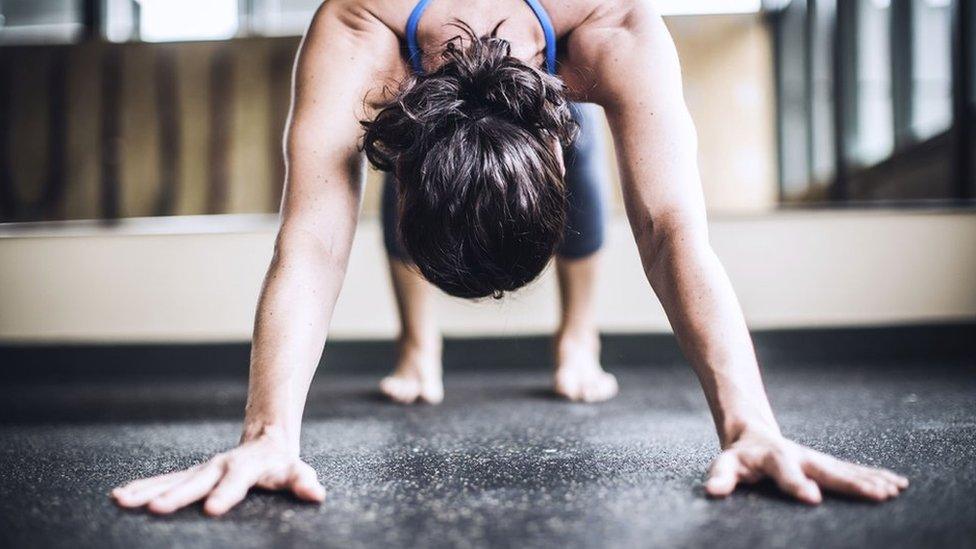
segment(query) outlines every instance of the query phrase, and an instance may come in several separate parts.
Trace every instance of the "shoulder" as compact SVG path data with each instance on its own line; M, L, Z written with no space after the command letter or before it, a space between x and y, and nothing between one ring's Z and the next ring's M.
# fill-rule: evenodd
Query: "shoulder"
M306 32L301 45L300 64L313 73L333 67L355 65L358 70L371 70L379 76L388 73L396 73L403 68L398 37L386 20L386 13L390 8L380 0L326 0L319 6ZM401 2L397 0L392 4Z
M339 23L349 29L361 32L378 33L399 39L403 37L403 32L409 14L416 4L417 0L323 0L320 5L309 29L310 32L318 25L331 21Z
M296 102L306 105L341 103L362 107L375 105L385 100L385 90L405 76L405 66L401 57L398 37L372 9L373 0L327 0L319 6L302 40L298 53L293 76ZM297 101L303 97L312 101Z
M673 55L673 41L660 15L649 0L607 0L596 3L593 10L570 31L565 39L564 63L560 72L570 89L585 96L586 90L598 87L608 79L619 77L620 61L632 55L660 60Z
M383 4L374 0L324 0L319 5L306 32L306 39L313 38L318 38L327 33L340 33L351 36L361 36L373 38L383 37L388 34L395 36L385 21L383 8Z
M649 0L606 0L593 3L592 9L571 29L566 38L567 46L570 55L583 53L590 57L598 51L606 51L608 46L619 46L639 35L662 33L666 34L667 30L659 14Z

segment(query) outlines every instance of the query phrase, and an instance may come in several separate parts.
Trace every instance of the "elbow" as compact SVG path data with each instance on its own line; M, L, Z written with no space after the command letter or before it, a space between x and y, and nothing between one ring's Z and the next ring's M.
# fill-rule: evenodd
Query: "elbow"
M278 232L274 244L273 259L274 263L320 262L328 263L334 259L335 254L332 248L324 239L308 230L300 227L289 227L286 223Z

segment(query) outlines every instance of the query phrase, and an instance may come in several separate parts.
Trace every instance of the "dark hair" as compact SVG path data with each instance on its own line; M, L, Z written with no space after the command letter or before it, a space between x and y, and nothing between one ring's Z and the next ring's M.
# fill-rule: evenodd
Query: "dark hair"
M561 240L566 220L566 191L555 145L568 146L577 133L561 80L512 56L509 42L496 37L497 26L488 36L477 37L465 23L454 23L463 32L446 43L442 53L443 65L426 75L415 75L405 82L393 99L384 105L373 120L362 122L365 134L362 147L371 163L381 170L396 172L398 185L399 240L424 277L450 295L469 298L495 296L523 287L542 272Z

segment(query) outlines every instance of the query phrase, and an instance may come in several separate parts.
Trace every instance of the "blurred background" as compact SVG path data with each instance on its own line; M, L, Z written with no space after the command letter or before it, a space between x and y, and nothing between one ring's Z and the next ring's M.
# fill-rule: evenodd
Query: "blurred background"
M281 137L288 108L293 55L319 0L0 0L0 343L247 341L262 276L270 258L283 179ZM976 319L976 159L976 8L964 0L657 0L682 56L686 95L700 134L700 163L715 247L737 285L750 325L759 329L970 322ZM397 327L378 231L379 176L370 172L360 228L332 332L333 338L392 338ZM622 210L614 164L606 166L613 210L600 299L602 327L610 332L667 332L669 325L644 278ZM462 336L544 333L556 325L556 294L550 272L539 282L500 303L475 304L444 299L440 305L445 333Z
M910 491L882 508L832 496L809 513L780 496L771 482L739 490L730 501L705 504L701 476L718 449L707 405L643 271L622 206L613 154L605 169L611 209L597 295L602 363L620 379L620 397L601 405L563 403L551 393L552 334L558 323L558 294L552 266L535 283L502 299L475 303L439 296L436 305L444 342L447 400L437 408L389 406L375 388L396 363L398 322L379 225L380 176L370 171L348 271L303 417L302 455L330 491L324 506L299 505L289 496L259 491L222 520L204 519L198 506L163 521L116 509L106 493L131 480L189 467L238 441L248 386L250 343L256 301L273 252L283 180L282 145L294 54L320 0L0 0L0 494L0 547L643 547L973 547L976 539L976 269L976 0L653 0L675 39L683 67L685 94L699 133L699 157L712 245L730 275L751 330L763 376L784 433L809 446L864 465L888 467L911 478Z

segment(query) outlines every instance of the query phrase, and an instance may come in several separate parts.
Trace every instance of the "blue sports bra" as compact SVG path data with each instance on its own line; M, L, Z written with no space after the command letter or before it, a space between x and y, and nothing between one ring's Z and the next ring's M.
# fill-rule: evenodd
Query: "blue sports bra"
M545 68L551 75L556 73L556 35L548 14L545 9L538 0L525 0L536 16L543 30L545 38ZM421 16L431 0L419 0L409 16L406 29L406 38L410 62L417 74L423 74L421 54L417 39L417 30Z

